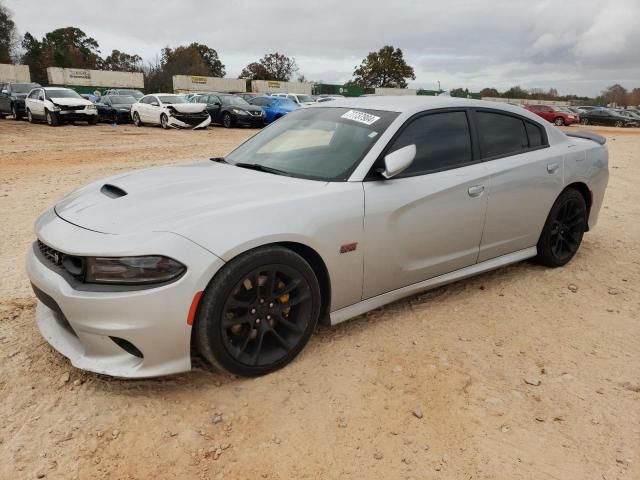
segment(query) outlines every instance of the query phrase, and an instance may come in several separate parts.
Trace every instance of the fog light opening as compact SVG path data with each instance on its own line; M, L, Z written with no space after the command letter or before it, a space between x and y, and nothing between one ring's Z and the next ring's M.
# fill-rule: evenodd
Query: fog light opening
M108 337L121 348L130 354L139 358L144 358L142 352L134 345L130 342L124 339L117 337L112 337Z

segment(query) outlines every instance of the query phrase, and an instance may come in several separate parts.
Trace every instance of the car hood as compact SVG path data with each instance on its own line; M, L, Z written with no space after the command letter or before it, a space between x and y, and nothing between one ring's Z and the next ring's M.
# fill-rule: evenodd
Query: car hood
M198 113L202 112L206 109L206 105L202 104L190 103L182 103L178 104L165 104L165 106L171 107L177 111L181 113Z
M109 178L93 183L66 196L54 207L58 216L75 225L102 233L123 234L147 231L170 231L179 232L181 227L209 218L224 211L236 215L241 211L247 211L250 215L256 206L264 206L266 202L276 203L310 195L325 186L325 182L300 179L251 170L206 160L195 163L151 168Z
M93 105L93 103L88 100L84 99L68 98L63 98L51 97L50 100L55 104L63 106L72 106Z

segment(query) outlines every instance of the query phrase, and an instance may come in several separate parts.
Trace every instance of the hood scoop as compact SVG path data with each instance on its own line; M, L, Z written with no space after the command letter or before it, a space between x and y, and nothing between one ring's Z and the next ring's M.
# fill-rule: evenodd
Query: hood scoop
M123 197L127 195L126 191L114 185L110 184L106 184L101 187L100 192L112 199Z

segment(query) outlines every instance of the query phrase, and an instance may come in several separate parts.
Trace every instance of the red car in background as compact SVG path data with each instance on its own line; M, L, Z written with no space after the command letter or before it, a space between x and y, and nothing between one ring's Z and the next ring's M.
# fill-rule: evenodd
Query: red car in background
M580 118L579 115L564 107L551 106L547 105L524 105L524 108L538 115L548 121L558 126L569 125L580 122Z

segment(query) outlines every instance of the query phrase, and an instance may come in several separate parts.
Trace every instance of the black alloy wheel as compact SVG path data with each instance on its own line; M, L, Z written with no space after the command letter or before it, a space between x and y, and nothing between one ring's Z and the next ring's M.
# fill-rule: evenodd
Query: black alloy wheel
M587 226L587 212L586 203L581 193L576 190L569 188L562 193L553 205L538 243L538 261L544 265L552 267L556 267L564 265L570 261L576 253L580 245Z
M233 120L230 113L226 112L223 115L223 126L226 128L231 128L233 125Z
M305 260L295 253L282 247L264 247L244 254L224 267L214 278L205 291L199 308L195 327L199 351L211 363L233 374L244 376L255 376L265 374L282 367L291 361L307 343L317 323L320 309L320 292L318 282L313 270Z

